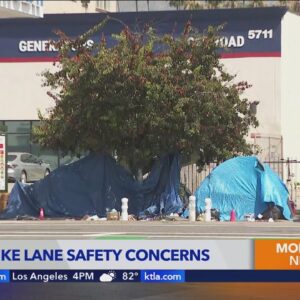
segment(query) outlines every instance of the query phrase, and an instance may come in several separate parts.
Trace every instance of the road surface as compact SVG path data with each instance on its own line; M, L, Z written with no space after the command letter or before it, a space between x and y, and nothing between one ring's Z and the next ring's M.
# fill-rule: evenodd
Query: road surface
M121 300L194 300L198 299L211 300L253 300L257 299L262 300L281 300L285 297L292 299L299 299L300 283L207 283L175 284L145 284L123 283L105 283L93 284L89 283L71 284L58 283L38 284L25 284L17 283L15 284L2 284L0 287L1 299L16 300L80 300L100 300L98 299Z
M193 223L186 221L159 221L155 222L149 221L116 222L98 221L53 220L49 221L0 221L0 240L7 240L11 239L18 240L28 239L32 240L53 239L148 239L238 239L261 238L293 238L300 239L300 222L251 223L243 222L232 223L228 222L203 223L199 222ZM11 283L0 285L1 299L22 300L42 299L46 300L54 299L59 300L104 299L141 300L182 299L186 300L193 299L217 300L262 299L279 300L285 295L292 299L298 299L300 291L300 283L196 283L174 284L96 283L61 283L33 284Z
M285 238L300 239L300 222L293 222L283 221L271 223L265 222L213 222L209 223L182 221L131 221L127 222L117 221L88 221L64 220L20 221L0 221L0 240L17 239L241 239L264 238Z

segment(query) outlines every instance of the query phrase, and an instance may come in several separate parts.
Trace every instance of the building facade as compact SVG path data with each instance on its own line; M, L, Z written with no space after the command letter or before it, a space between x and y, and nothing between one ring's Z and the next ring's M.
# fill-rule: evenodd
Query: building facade
M0 0L0 19L3 18L26 18L43 17L43 4L44 4L43 0L19 1L8 1Z
M221 56L222 61L229 72L236 75L236 81L246 81L253 86L244 95L254 103L259 102L257 109L257 117L260 123L259 127L251 130L248 140L253 143L259 145L262 151L259 155L263 161L277 161L285 157L296 158L300 156L300 144L296 143L298 137L297 124L299 111L298 98L300 87L297 83L297 75L300 65L299 60L297 56L300 50L300 34L296 34L299 27L300 17L288 12L283 8L229 9L190 11L176 11L173 6L170 11L116 13L114 17L118 18L131 27L136 29L136 22L151 23L161 33L174 31L174 23L178 31L189 19L200 30L204 30L209 25L215 25L226 24L222 32L223 42L227 47L227 51L223 52ZM55 39L54 29L61 29L71 36L78 36L103 19L106 13L92 13L77 14L45 14L43 19L0 19L0 42L2 46L0 50L0 88L1 92L0 103L0 127L5 128L8 135L8 151L22 151L31 152L50 162L53 169L65 160L60 158L58 153L42 150L32 140L32 128L38 121L37 113L38 109L44 112L53 105L51 98L47 96L47 89L42 86L42 71L54 68L52 63L58 53L48 48L47 44L50 39ZM118 25L111 23L105 30L108 42L110 34L123 29ZM64 1L73 4L84 9L79 1ZM102 5L100 1L93 1L95 5ZM99 36L90 37L96 42ZM44 9L50 11L44 1Z
M91 1L87 0L79 1L72 1L45 1L45 13L79 13L110 12L129 12L150 11L196 9L209 9L244 8L265 7L284 6L293 12L300 13L300 0L295 0L284 1L278 0L234 0L236 1L228 0L217 1L205 0L152 0L109 0Z
M153 0L121 0L123 1L115 0L101 0L99 1L44 1L44 8L45 14L49 14L68 13L88 13L111 12L127 12L150 11L158 11L175 10L178 8L176 6L172 6L168 0L159 1Z

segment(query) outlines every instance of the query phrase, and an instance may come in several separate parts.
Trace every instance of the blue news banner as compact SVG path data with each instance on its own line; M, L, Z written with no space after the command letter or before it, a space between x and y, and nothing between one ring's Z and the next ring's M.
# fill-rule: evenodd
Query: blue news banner
M96 283L123 282L172 283L197 282L300 282L300 270L259 270L255 270L254 257L254 241L248 240L187 240L183 242L179 240L146 240L142 242L133 240L128 243L116 240L103 241L99 240L85 240L81 241L71 240L25 241L18 240L16 241L2 241L0 249L0 283L23 283L27 282L34 283L66 282L77 283L91 282Z
M300 271L264 270L0 270L0 283L47 283L56 282L82 283L91 282L89 283L127 282L172 283L197 282L300 282Z

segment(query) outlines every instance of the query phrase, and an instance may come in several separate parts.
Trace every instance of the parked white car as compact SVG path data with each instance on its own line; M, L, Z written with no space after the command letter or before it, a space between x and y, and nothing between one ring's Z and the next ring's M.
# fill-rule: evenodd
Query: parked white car
M44 162L37 157L29 153L13 152L9 152L7 155L7 165L8 181L20 181L23 183L36 181L42 179L50 173L50 165Z

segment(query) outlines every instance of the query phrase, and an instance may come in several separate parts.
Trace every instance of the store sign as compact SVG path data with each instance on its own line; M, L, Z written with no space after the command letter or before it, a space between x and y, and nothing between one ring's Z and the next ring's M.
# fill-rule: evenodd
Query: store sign
M58 51L52 43L51 45L51 42L47 40L31 40L25 41L27 40L21 40L19 43L19 51L22 52L56 52ZM94 41L90 39L88 41L87 39L86 46L88 47L92 47L94 43ZM75 50L74 48L73 51Z
M273 8L251 9L232 9L185 11L140 12L136 13L118 13L112 14L113 20L109 20L103 30L90 37L86 44L89 48L95 43L99 42L104 34L108 47L113 46L117 41L111 36L118 33L127 25L132 31L142 31L146 25L155 28L156 32L161 35L171 33L175 36L181 34L186 23L190 21L199 32L203 32L210 26L224 26L220 33L220 46L227 48L220 54L224 58L247 57L281 57L281 20L286 10L282 8L274 7ZM102 21L106 17L105 13L99 14L76 14L76 20L72 14L57 14L45 15L43 19L10 19L0 20L0 62L13 62L54 61L57 56L57 49L49 42L58 38L54 31L59 30L65 32L70 38L75 38Z
M4 135L0 135L0 192L7 191L7 181L6 164L6 136Z

